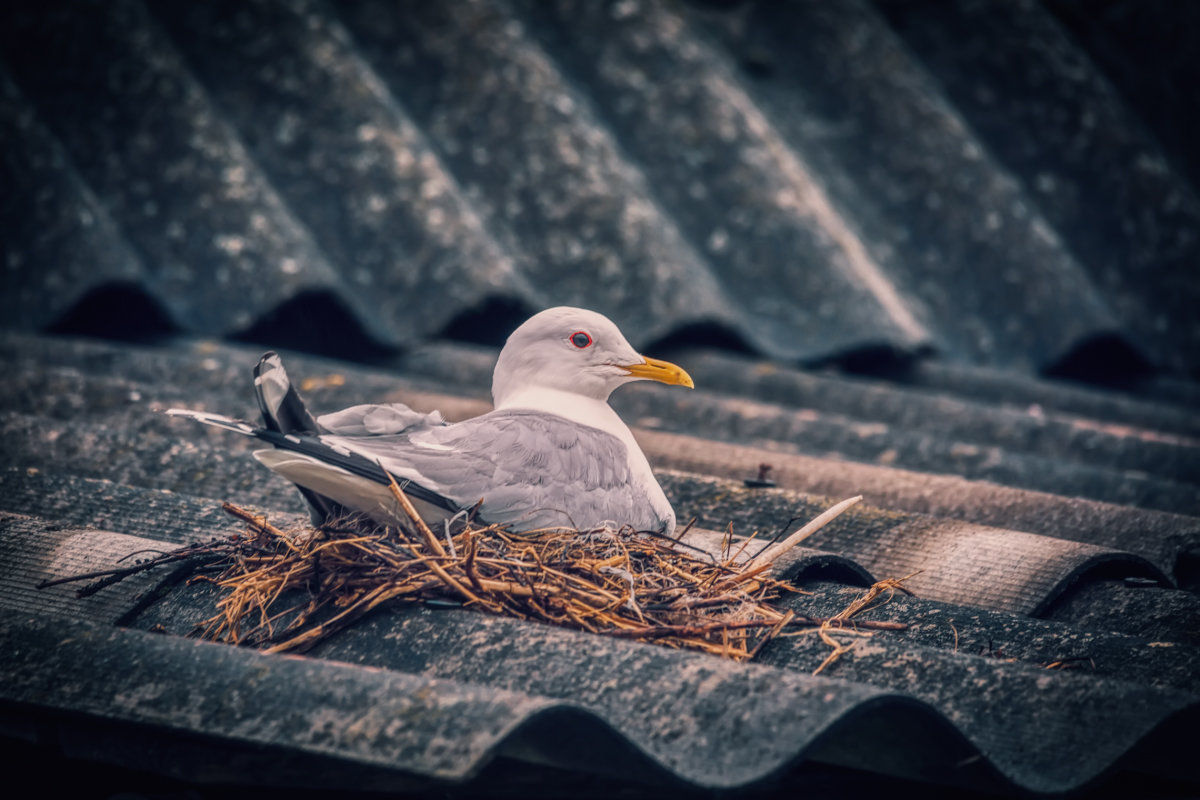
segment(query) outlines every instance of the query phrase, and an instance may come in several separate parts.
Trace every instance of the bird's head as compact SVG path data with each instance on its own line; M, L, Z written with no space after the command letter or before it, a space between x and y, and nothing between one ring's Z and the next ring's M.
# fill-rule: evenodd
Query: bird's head
M631 346L614 323L602 314L580 308L556 307L537 313L515 330L502 350L493 375L493 398L498 408L515 392L537 386L569 392L604 401L619 385L636 380L650 380L691 388L695 385L687 372L674 364L642 356Z

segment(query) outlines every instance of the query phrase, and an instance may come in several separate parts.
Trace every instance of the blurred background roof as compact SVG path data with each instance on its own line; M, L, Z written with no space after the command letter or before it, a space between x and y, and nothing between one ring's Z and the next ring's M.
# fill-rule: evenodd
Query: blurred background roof
M556 793L617 771L603 791L709 790L847 792L952 785L978 791L1196 792L1179 732L1195 722L1200 624L1200 170L1200 4L1155 0L840 0L836 2L446 2L38 2L0 8L0 325L2 462L0 588L4 724L17 762L38 759L123 786L147 771L195 793L213 785ZM777 640L752 667L452 610L393 609L304 660L273 658L144 631L186 632L207 600L178 593L148 605L153 582L85 600L31 588L36 581L145 546L235 530L218 509L224 498L285 515L301 510L295 491L250 460L244 443L158 415L170 404L254 417L249 371L263 345L280 348L314 409L395 400L461 417L487 410L491 363L508 333L531 312L564 303L609 314L642 350L680 362L697 380L693 394L633 385L615 396L683 520L740 533L775 531L850 494L866 503L814 538L791 569L815 609L837 610L873 579L909 575L914 594L875 613L911 626L865 642L816 679L820 642ZM745 488L765 463L779 490ZM220 697L240 685L254 703Z

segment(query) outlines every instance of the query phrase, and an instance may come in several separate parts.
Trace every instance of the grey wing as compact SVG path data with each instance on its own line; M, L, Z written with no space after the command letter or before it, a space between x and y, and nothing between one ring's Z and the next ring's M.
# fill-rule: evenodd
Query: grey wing
M609 433L550 415L527 412L495 412L456 424L430 427L395 436L348 437L322 436L328 443L341 445L379 462L399 478L407 479L453 500L464 508L482 500L480 515L483 520L528 529L565 526L586 529L610 522L646 529L660 526L645 489L632 482L625 445Z
M318 417L317 422L324 430L338 435L359 436L410 433L427 428L447 425L438 410L427 414L419 413L401 403L387 404L366 404L353 406L340 411Z

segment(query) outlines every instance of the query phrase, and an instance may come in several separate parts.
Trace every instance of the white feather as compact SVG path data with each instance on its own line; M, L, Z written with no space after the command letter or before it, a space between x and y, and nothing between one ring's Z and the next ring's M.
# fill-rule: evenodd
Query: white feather
M264 449L253 452L254 457L268 468L295 483L317 493L334 499L343 506L365 514L379 522L387 524L406 517L388 487L306 455L275 449ZM430 524L451 518L454 514L409 495L421 518Z

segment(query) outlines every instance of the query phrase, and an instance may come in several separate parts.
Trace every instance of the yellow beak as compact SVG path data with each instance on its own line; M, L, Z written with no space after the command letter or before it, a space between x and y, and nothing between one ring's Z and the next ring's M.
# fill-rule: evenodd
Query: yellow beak
M678 385L694 389L694 382L688 373L680 367L672 363L646 357L644 363L620 366L629 373L628 374L637 378L651 380L671 385Z

